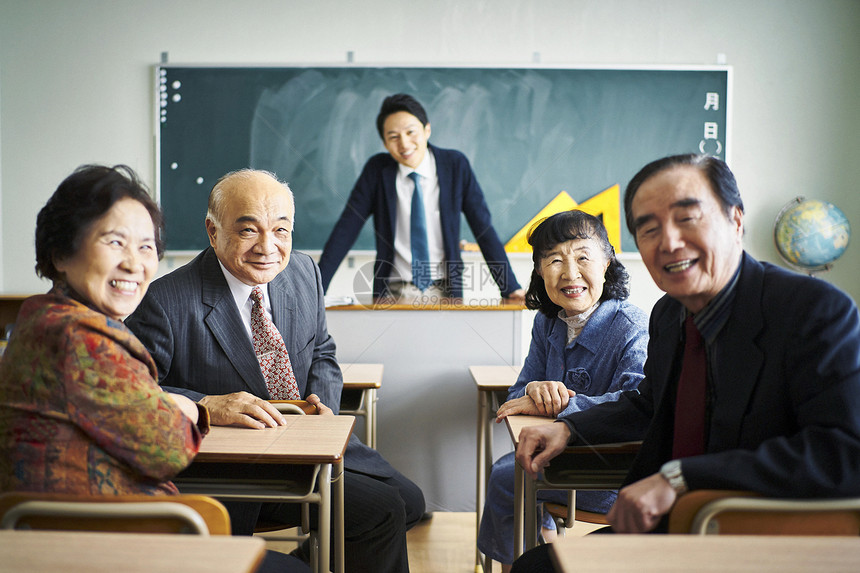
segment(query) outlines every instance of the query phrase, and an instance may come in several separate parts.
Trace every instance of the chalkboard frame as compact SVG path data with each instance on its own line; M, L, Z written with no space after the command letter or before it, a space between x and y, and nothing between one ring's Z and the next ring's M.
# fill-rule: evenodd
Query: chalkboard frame
M214 74L230 70L286 70L298 73L317 71L330 73L337 70L347 72L368 71L386 74L407 73L435 73L468 74L484 73L502 75L507 72L573 74L587 72L594 74L639 74L645 77L666 74L698 73L720 78L718 129L719 152L713 149L713 142L707 142L705 151L719 156L729 162L731 149L732 67L727 65L592 65L561 66L555 65L475 65L459 64L417 65L331 64L159 64L154 66L155 84L155 146L156 150L155 181L156 198L163 206L167 223L167 255L172 256L188 256L196 253L208 243L189 244L171 241L171 229L198 229L198 236L205 240L203 221L205 214L205 199L217 175L195 178L194 198L203 208L178 208L170 203L170 188L164 184L165 176L174 170L167 162L164 128L174 117L173 108L179 108L189 100L181 100L185 87L174 88L171 74L178 70L194 70ZM517 229L508 224L499 226L504 214L522 211L521 224L525 224L536 211L530 205L531 213L493 191L493 184L482 156L482 145L487 144L486 133L452 135L452 126L457 124L456 114L444 111L459 106L437 107L444 104L445 97L436 98L405 85L403 89L385 90L360 116L354 145L348 142L350 158L335 192L339 207L328 206L305 208L304 199L318 193L304 194L305 189L296 186L291 175L274 170L291 184L297 199L296 249L312 253L318 253L333 224L332 220L321 226L315 221L310 221L321 234L310 243L300 239L302 228L304 215L324 213L335 221L363 164L370 156L384 150L376 132L374 120L383 96L398 91L412 93L426 106L433 129L431 142L439 146L460 149L469 159L484 190L500 236L506 242ZM620 184L622 192L628 178L646 162L667 153L660 149L606 179L607 188L614 183ZM372 253L372 224L369 220L353 251L357 254ZM603 190L593 183L586 189L572 189L571 196L580 203ZM247 161L224 161L220 174L251 163L249 156ZM624 251L636 251L632 239L624 229ZM552 187L538 201L548 201L560 190ZM697 151L689 148L671 148L669 152ZM468 226L463 222L464 238L471 239ZM605 172L611 168L602 162L605 152L598 167ZM229 141L228 133L218 141ZM237 91L227 87L227 93ZM575 141L570 147L581 145Z

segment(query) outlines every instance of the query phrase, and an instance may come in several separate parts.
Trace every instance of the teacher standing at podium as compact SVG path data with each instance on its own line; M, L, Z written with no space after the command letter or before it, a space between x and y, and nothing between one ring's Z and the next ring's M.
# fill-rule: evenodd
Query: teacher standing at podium
M326 243L319 262L323 287L327 290L335 271L354 243L368 217L373 215L376 245L373 291L374 297L392 297L402 300L416 299L424 296L461 298L463 290L463 262L460 256L460 214L464 214L502 296L523 303L525 294L514 276L502 243L492 225L490 213L482 191L466 157L460 151L437 148L428 143L431 127L423 106L409 94L395 94L384 99L377 120L377 128L387 152L372 156L365 165L341 215Z

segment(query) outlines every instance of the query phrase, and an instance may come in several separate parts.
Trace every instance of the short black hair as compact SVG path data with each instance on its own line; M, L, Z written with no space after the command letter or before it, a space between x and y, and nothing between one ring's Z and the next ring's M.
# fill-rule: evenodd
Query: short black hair
M610 263L605 274L605 281L600 301L613 299L624 300L629 297L629 277L625 268L616 258L614 248L611 244L605 227L599 218L579 210L562 211L542 220L529 232L528 241L532 248L533 267L530 284L526 294L526 305L528 309L537 310L549 317L556 317L562 308L551 300L547 292L544 280L537 272L541 260L557 245L575 239L594 239L600 244L603 254Z
M735 177L725 162L712 156L693 154L680 154L666 157L653 161L641 169L630 181L625 192L624 203L626 223L629 231L636 239L635 223L632 211L632 201L640 186L651 177L666 170L685 165L691 166L700 170L709 182L712 190L720 203L726 216L730 217L732 208L737 207L743 214L744 208Z
M124 164L111 167L96 165L84 165L79 167L61 183L38 214L35 239L36 261L36 271L39 276L55 281L62 277L54 265L54 261L72 257L78 250L85 231L91 224L103 216L121 199L128 198L138 201L147 209L153 222L157 253L160 261L164 250L163 234L164 226L161 210L132 169Z
M429 121L425 109L413 96L404 93L400 93L386 97L383 102L376 120L377 129L380 136L384 141L383 129L385 120L391 115L398 112L404 111L413 115L426 127Z

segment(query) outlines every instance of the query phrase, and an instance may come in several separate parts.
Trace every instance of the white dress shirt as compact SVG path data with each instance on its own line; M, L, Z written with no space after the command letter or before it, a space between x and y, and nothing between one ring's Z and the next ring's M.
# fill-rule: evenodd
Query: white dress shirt
M253 337L251 325L251 310L254 302L249 298L254 287L246 284L241 281L229 272L219 259L219 265L227 282L233 297L249 339L253 342ZM256 285L261 287L263 309L268 318L272 320L271 304L268 291L268 284Z
M410 228L412 197L415 185L408 175L414 171L419 175L424 204L432 279L436 280L444 277L444 268L441 264L444 260L444 252L439 203L440 191L436 169L436 163L432 151L428 149L423 160L415 170L400 163L396 179L397 203L397 211L394 244L395 251L394 264L398 276L392 276L393 279L412 280L412 264Z

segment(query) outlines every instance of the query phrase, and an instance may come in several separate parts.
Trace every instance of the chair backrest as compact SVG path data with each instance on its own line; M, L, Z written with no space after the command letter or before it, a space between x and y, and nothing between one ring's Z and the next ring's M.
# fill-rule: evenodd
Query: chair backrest
M308 414L312 415L317 413L316 407L312 405L305 400L270 400L269 402L275 406L278 411L284 414L292 414L303 415Z
M669 533L756 535L831 535L860 536L860 498L827 500L763 498L751 492L719 490L698 490L687 493L678 499L670 514Z
M0 495L0 527L7 529L31 529L157 533L194 533L204 535L229 535L231 531L229 515L223 505L215 499L201 495L153 496L145 495L95 496L83 496L34 492L11 492Z

